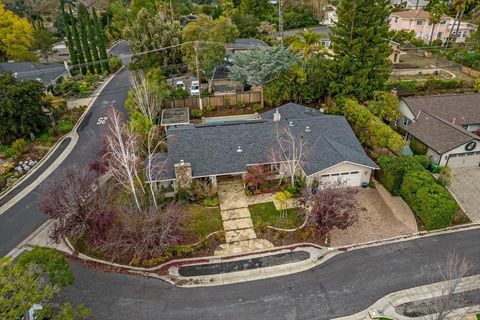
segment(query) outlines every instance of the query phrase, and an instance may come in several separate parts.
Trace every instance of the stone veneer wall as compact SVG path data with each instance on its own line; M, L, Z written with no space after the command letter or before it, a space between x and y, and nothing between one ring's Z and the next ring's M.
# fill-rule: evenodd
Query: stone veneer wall
M179 163L174 165L175 174L177 182L177 188L182 189L188 189L191 187L192 181L192 168L190 163L182 163L184 164Z

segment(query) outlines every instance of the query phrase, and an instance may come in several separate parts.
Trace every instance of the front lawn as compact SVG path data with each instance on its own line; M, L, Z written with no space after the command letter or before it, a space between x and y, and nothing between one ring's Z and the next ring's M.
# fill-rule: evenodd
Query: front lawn
M216 231L222 230L223 228L222 220L219 208L212 208L194 204L192 205L186 205L182 206L182 210L184 210L186 220L185 223L185 233L195 241L198 241L204 238L208 235Z
M267 203L255 204L248 207L251 214L253 223L254 225L263 224L279 228L288 229L292 229L300 227L304 221L303 217L299 213L297 208L288 209L287 214L285 219L280 219L280 212L276 208L273 202L269 202Z

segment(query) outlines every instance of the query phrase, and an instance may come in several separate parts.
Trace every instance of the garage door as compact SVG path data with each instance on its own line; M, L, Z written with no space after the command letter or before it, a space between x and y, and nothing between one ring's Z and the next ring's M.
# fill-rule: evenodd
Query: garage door
M447 166L454 168L471 167L480 165L480 152L467 152L469 153L450 154L447 162Z
M360 186L361 182L361 172L359 171L355 171L353 172L349 172L337 173L322 175L320 176L321 183L328 184L335 184L339 182L348 186L356 187Z

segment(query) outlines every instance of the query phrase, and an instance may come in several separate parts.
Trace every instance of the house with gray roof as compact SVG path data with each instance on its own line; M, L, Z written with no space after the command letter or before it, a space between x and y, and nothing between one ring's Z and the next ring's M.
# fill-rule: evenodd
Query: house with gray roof
M446 95L403 98L399 106L399 110L403 115L401 125L407 133L407 140L422 144L427 151L426 152L432 162L442 166L449 166L453 168L480 166L480 94L458 94L456 95Z
M150 182L166 186L173 184L173 188L189 186L193 179L209 178L215 186L217 179L224 177L243 176L250 166L265 165L279 177L285 177L285 170L282 170L282 163L277 163L272 155L280 146L278 137L281 132L288 132L305 146L305 154L301 162L301 174L307 178L307 183L311 183L316 179L322 182L335 182L339 180L350 186L359 186L370 181L371 171L379 168L366 154L345 118L341 116L326 115L315 109L292 103L288 103L274 110L263 113L260 120L218 124L206 124L181 126L167 130L168 152L155 155L156 167L164 168L151 176Z
M68 74L68 70L66 69L65 65L60 63L44 64L26 61L27 62L4 62L0 63L0 73L12 73L17 79L22 80L36 80L41 82L47 87L53 84L58 80Z

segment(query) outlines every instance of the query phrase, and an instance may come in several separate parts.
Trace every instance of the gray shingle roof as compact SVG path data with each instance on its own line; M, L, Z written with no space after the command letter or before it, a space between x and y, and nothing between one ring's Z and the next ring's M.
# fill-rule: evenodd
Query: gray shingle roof
M347 161L374 168L378 168L376 164L367 156L345 118L340 116L321 115L316 118L306 114L298 113L299 116L277 122L269 121L219 126L184 127L173 128L168 131L168 149L166 171L159 175L159 180L175 179L174 164L182 160L192 164L192 173L194 177L240 173L245 172L247 165L271 162L271 152L278 144L276 137L276 127L287 127L290 120L295 123L291 130L297 137L302 136L306 141L307 152L305 158L303 169L306 174L310 175L340 163ZM283 112L295 114L300 108L304 111L306 107L293 104L288 104L280 108ZM262 115L263 119L273 117L269 111ZM307 126L312 130L309 132L304 131ZM243 152L237 152L239 146Z
M227 44L227 48L230 49L247 49L266 48L270 46L263 41L258 39L252 38L239 38L235 40L235 42Z
M415 97L403 98L405 102L414 115L416 117L421 110L433 115L437 116L449 122L460 125L476 124L480 124L480 93L474 94L442 95L437 96Z
M43 64L31 62L4 62L0 64L0 73L11 72L17 79L22 80L38 80L42 82L46 86L47 86L67 72L63 64L56 63L50 64Z
M406 127L405 130L423 143L431 148L440 154L447 152L463 144L475 139L480 141L479 137L459 126L453 124L441 118L426 112L421 112L416 122Z

